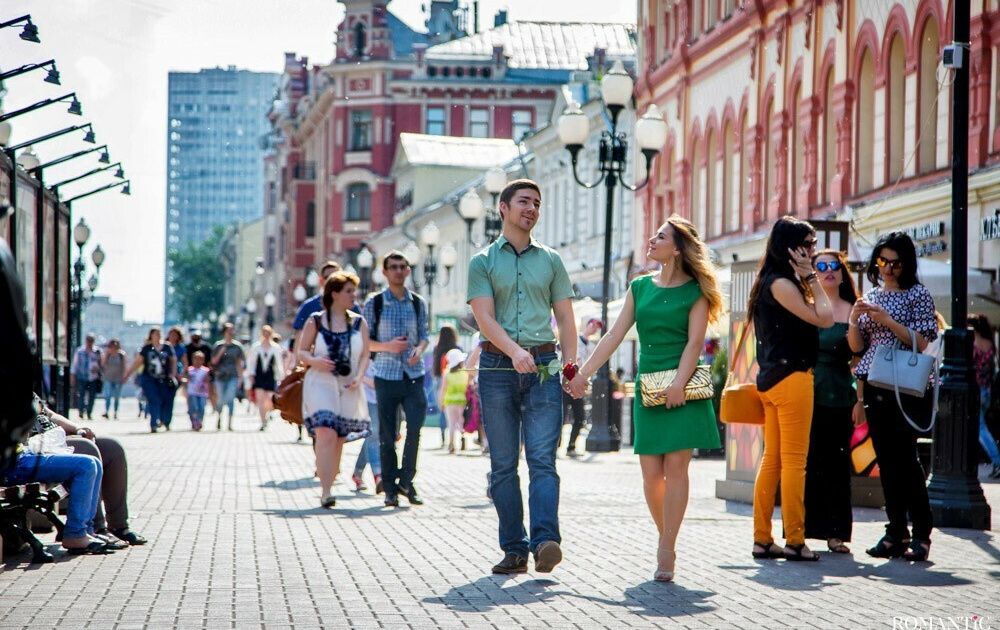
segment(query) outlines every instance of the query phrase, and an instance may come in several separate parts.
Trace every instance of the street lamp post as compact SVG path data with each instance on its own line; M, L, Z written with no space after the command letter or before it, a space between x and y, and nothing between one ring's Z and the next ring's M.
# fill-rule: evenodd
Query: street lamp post
M597 181L587 183L582 181L577 173L578 156L590 134L589 121L577 103L571 103L560 117L558 124L558 136L571 154L572 170L575 181L585 188L593 188L604 182L606 189L606 202L601 303L601 317L605 331L609 330L608 309L612 263L611 256L614 203L614 189L619 184L635 192L648 184L652 161L666 141L667 126L655 105L651 105L644 116L637 122L635 130L636 140L645 158L646 179L639 185L629 185L622 177L626 168L628 145L624 132L618 130L618 117L632 97L633 81L619 60L601 81L602 100L610 115L610 130L602 132L598 157L600 176ZM586 447L588 452L609 452L620 448L620 438L617 429L610 421L611 380L609 363L605 362L598 370L593 383L593 427L587 438Z
M360 292L363 299L371 289L371 274L374 263L374 256L367 244L363 244L356 257L357 264L359 269L360 277Z
M968 154L969 68L967 59L955 70L952 92L952 262L951 267L952 327L945 332L945 355L941 370L939 416L933 432L931 467L928 492L934 522L937 527L956 527L982 530L989 529L991 522L991 510L985 499L978 477L978 430L979 402L973 374L973 336L967 325L968 205ZM968 2L955 2L954 7L954 45L968 51L970 35L970 7Z
M507 175L505 170L499 167L493 167L487 171L484 180L485 187L492 197L492 205L487 214L484 224L485 237L488 244L496 240L502 232L502 220L499 214L498 207L498 200L500 195L507 183Z
M274 322L274 306L276 305L277 299L273 292L269 291L265 295L263 299L264 304L267 310L266 313L266 324L273 326Z
M470 245L475 245L472 233L474 223L483 215L483 202L479 195L474 188L470 188L460 199L458 205L458 210L459 214L465 222L467 227L467 240ZM489 223L490 219L488 216L485 222Z
M420 233L420 241L427 249L427 255L423 260L423 283L419 282L415 273L411 276L414 286L418 289L426 288L427 292L428 314L428 326L432 326L433 289L435 285L442 287L446 286L450 280L451 270L458 262L458 252L452 245L448 244L442 247L438 255L439 259L435 259L434 251L440 242L440 232L435 223L431 222L424 226ZM415 268L420 261L422 257L419 247L411 242L403 252L411 266ZM439 276L438 264L444 267L445 272L443 281L438 282Z
M85 280L84 275L86 268L83 253L83 249L90 237L91 230L82 217L80 221L73 230L73 239L79 250L78 256L73 266L74 276L74 285L72 289L71 307L75 333L73 348L79 347L82 339L82 321L83 311L97 287L100 269L105 261L105 253L99 244L91 253L91 261L95 268L95 273Z
M244 308L248 316L248 334L252 340L255 326L255 314L257 310L257 304L253 297L248 299L248 300Z

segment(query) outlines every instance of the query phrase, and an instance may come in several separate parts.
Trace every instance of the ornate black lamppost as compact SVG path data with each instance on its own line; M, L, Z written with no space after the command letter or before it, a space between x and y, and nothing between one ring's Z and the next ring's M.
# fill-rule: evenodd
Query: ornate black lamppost
M602 98L610 116L610 129L602 133L598 156L600 176L595 182L584 183L577 173L578 156L590 134L589 120L578 104L571 104L560 118L558 124L559 137L571 155L573 177L578 184L589 189L604 183L606 187L606 214L605 218L603 272L601 299L601 315L604 331L608 331L608 308L612 263L611 256L614 203L614 189L619 183L633 192L648 184L652 160L666 143L667 126L655 105L651 105L644 116L636 123L635 138L645 158L646 177L642 184L630 185L621 178L627 166L628 144L624 133L617 130L618 117L632 97L633 81L619 60L601 81ZM620 438L614 424L610 422L611 381L609 364L605 363L598 371L593 382L593 425L586 442L587 452L609 452L620 448Z
M458 263L458 252L452 245L448 244L442 247L438 255L439 260L435 259L434 252L440 241L440 232L436 225L432 222L424 226L420 234L420 241L427 249L427 256L423 258L423 282L421 283L415 273L410 276L414 286L418 290L426 288L427 292L428 314L428 326L433 326L432 310L433 304L433 289L435 285L442 287L446 286L450 280L451 269ZM403 251L411 267L415 268L422 258L422 254L418 246L412 242ZM438 266L439 262L444 268L444 280L439 282L439 275Z

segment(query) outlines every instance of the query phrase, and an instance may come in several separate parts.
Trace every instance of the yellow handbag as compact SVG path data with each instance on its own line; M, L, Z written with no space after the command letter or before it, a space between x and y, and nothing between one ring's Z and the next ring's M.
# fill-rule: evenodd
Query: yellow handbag
M664 405L666 401L666 396L662 391L673 384L678 370L674 369L641 374L639 380L642 404L647 407L652 407ZM685 400L692 401L711 399L714 394L714 389L711 378L711 365L697 365L694 372L684 388Z
M756 384L752 383L732 383L734 371L745 343L750 323L743 330L733 358L730 364L730 370L722 393L719 416L720 420L725 423L734 423L764 425L764 410Z

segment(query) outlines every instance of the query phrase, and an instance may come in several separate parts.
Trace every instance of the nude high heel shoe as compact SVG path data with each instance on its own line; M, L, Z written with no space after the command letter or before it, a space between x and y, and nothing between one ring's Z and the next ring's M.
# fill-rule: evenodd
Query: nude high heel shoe
M676 558L676 554L674 550L658 549L657 556L657 569L654 574L653 579L658 582L671 582L674 577L674 569Z

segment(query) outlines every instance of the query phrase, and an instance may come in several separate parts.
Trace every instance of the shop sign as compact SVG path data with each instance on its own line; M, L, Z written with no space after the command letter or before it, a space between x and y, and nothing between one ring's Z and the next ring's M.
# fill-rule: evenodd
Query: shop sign
M981 224L980 235L981 241L986 241L1000 239L1000 210L996 210L994 215L985 217L982 219Z
M942 220L938 222L930 222L897 230L908 235L914 242L943 237L945 232L945 224Z

